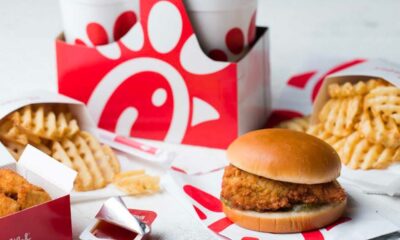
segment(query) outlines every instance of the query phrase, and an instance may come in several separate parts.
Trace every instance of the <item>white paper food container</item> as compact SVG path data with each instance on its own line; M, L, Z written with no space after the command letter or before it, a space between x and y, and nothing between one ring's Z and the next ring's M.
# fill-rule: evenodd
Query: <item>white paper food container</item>
M3 99L0 96L0 120L12 112L24 106L31 104L55 104L53 103L67 104L74 116L78 121L80 129L89 132L100 141L105 140L104 142L112 147L131 155L129 158L121 154L116 153L121 166L121 171L133 170L129 166L133 165L130 159L133 156L142 159L142 165L151 164L156 164L161 168L168 167L175 155L171 153L136 140L129 140L129 142L114 140L122 138L106 131L100 131L100 133L90 117L86 107L83 103L59 94L46 91L33 91L20 96L8 96ZM111 184L110 183L107 187L96 190L83 192L71 191L71 201L74 202L87 201L106 198L116 196L123 196L128 194L121 191ZM135 145L131 146L133 142Z
M70 109L73 114L77 119L79 123L80 128L93 134L97 136L96 128L87 111L84 105L80 102L68 97L58 94L46 91L35 91L31 92L27 92L22 95L14 96L10 96L0 97L0 120L12 112L20 108L32 104L50 103L49 104L55 103L64 104L68 104Z
M254 39L256 29L255 20L257 5L257 0L222 0L218 1L212 0L185 0L185 5L195 31L196 31L200 44L205 52L213 57L210 53L214 50L224 51L229 61L238 61L247 51L249 46ZM232 51L232 49L227 46L229 41L240 41L237 29L243 34L244 46L241 52ZM234 29L236 29L236 34L232 32L228 33Z
M91 46L97 45L90 38L88 35L88 26L92 23L97 24L103 28L108 37L108 43L111 43L119 39L114 39L114 29L118 27L119 24L118 19L121 14L128 12L133 12L137 16L133 19L138 19L139 15L139 0L60 0L62 19L63 17L63 27L67 43L75 43L77 39L83 41L86 45ZM102 37L100 36L92 36L95 37Z
M383 79L400 88L400 66L384 60L370 60L330 75L326 77L322 85L314 103L311 121L314 124L318 122L318 114L325 102L329 100L327 87L332 83L356 82L362 80L366 81L370 79ZM365 192L379 194L400 195L400 167L398 162L387 169L379 170L354 170L343 166L342 171L342 177L350 181L354 184L362 188Z

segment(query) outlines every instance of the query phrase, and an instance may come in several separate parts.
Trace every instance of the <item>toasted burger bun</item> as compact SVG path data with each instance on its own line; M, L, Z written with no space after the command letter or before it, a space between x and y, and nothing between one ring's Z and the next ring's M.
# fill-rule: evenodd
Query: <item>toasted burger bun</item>
M222 202L223 210L228 218L236 224L244 228L256 231L275 233L290 233L307 231L320 228L328 225L332 223L340 217L344 211L346 206L346 200L340 203L325 205L313 210L303 211L297 212L293 211L283 212L268 212L262 213L251 211L243 211L231 208L223 203Z
M304 133L283 129L264 129L250 132L236 139L229 147L227 151L227 157L231 164L243 170L256 175L275 180L280 181L302 184L316 184L329 182L334 180L340 175L341 165L340 159L337 153L330 145L315 137Z

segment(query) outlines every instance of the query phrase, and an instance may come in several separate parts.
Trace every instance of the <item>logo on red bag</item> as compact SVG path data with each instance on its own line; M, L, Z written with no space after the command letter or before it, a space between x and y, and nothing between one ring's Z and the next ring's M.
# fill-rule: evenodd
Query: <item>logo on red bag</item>
M92 116L99 127L122 135L174 142L221 147L226 147L237 134L237 111L236 68L234 64L213 61L203 53L193 32L181 1L146 1L141 2L141 19L120 41L92 49L73 46L58 55L76 55L76 62L72 63L66 59L59 59L60 84L60 92L73 97L86 103ZM90 62L94 65L85 67L86 62ZM213 138L208 137L211 133L216 133Z

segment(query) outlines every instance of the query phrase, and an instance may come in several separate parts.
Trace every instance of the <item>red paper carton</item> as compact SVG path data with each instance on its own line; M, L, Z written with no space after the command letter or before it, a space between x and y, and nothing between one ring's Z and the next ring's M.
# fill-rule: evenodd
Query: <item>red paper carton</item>
M243 59L236 63L214 61L204 54L193 31L182 0L159 1L155 0L142 0L141 5L140 21L119 41L104 46L90 47L65 43L61 37L56 42L57 62L59 85L59 92L79 100L87 104L90 113L99 127L121 135L168 141L170 142L224 148L240 134L264 126L270 109L268 42L268 31L264 28L258 28L257 40Z
M71 215L70 210L70 198L69 194L72 189L74 180L76 176L76 172L66 167L32 146L27 146L19 161L15 162L4 146L0 144L0 167L12 169L33 184L41 187L47 191L53 200L24 210L11 215L0 218L0 239L49 239L66 240L72 239Z

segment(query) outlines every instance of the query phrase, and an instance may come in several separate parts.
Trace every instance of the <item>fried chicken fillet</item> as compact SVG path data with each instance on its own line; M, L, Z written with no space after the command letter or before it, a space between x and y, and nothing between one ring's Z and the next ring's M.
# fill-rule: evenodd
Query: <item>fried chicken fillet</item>
M45 202L51 200L50 196L46 191L41 188L30 183L24 178L15 172L11 170L7 169L0 169L0 216L4 216Z
M317 206L330 203L338 203L346 200L346 193L336 181L320 184L299 184L277 181L258 176L239 169L230 164L226 169L223 177L221 197L223 201L231 207L242 210L250 210L259 212L292 210L297 205L306 204L309 206L315 205Z
M20 205L13 199L6 196L5 194L1 193L0 194L0 217L9 215L13 213L18 212L20 209Z

